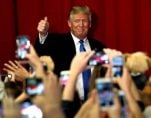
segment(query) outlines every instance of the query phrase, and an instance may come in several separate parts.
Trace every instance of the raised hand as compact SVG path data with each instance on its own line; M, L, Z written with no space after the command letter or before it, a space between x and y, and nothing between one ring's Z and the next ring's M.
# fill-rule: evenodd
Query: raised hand
M42 109L43 113L45 118L51 118L49 117L56 118L64 118L63 111L62 113L61 106L61 92L59 84L57 81L57 79L56 75L52 72L50 71L48 75L48 78L43 80L45 88L44 93L43 95L37 96L33 99L33 102Z
M102 111L100 109L99 102L96 90L93 90L90 95L89 99L83 104L79 111L76 115L75 118L103 118Z
M8 73L13 73L15 75L15 79L20 80L18 81L23 81L25 78L29 76L29 74L27 70L17 61L12 62L14 61L7 61L9 62L4 64L5 67L2 69Z
M41 77L43 80L46 76L44 72L42 64L39 57L38 56L33 46L31 44L30 47L30 53L26 54L25 56L26 60L27 58L30 64L35 70L35 76L40 77Z
M78 75L86 68L88 60L90 59L95 52L93 51L89 51L87 52L83 52L79 53L76 55L75 56L72 60L70 67L70 75L69 79L70 78L67 83L67 84L64 89L62 97L63 100L68 100L72 101L74 97L75 86L77 79Z
M95 52L93 51L88 51L86 52L82 52L76 55L73 59L71 63L70 68L71 74L77 74L77 75L81 73L86 67L89 59L93 56Z
M121 89L123 89L125 93L128 105L130 109L130 111L134 117L138 118L142 118L142 113L137 103L137 101L140 101L140 97L138 93L137 89L134 83L133 82L131 77L130 74L126 68L124 68L123 71L123 76L119 79L117 79L117 81Z
M41 20L40 21L38 24L37 29L41 36L45 36L46 35L49 28L49 24L48 19L47 17L43 17L45 18Z

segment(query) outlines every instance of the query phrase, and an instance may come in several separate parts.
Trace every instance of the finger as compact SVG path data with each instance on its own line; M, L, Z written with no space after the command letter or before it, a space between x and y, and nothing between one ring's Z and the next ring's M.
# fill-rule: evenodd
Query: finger
M41 108L43 105L44 96L36 96L33 100L32 98L32 102L37 105L37 106Z
M94 101L93 102L93 97L91 95L90 98L84 103L79 112L79 113L82 117L87 111L89 111L92 106L92 105Z
M39 23L39 26L44 27L46 26L47 21L43 20Z
M38 57L38 56L33 46L34 45L30 45L30 51L32 55L33 53L33 55Z
M4 68L2 69L8 73L14 73L12 71L6 68Z
M13 71L14 73L15 69L16 68L14 68L8 64L6 63L3 65L8 68L6 69Z
M19 63L19 62L15 60L15 65L16 63L17 67L22 68L24 67Z
M119 108L120 108L120 103L118 97L118 95L116 93L114 96L114 105Z
M91 52L86 52L85 55L84 55L87 61L94 55L95 51L89 51Z
M14 62L10 61L8 62L13 66L11 67L18 68L16 64Z
M13 108L14 104L14 101L12 97L8 97L4 99L3 102L4 109L9 109Z
M44 18L45 21L48 21L48 19L46 15Z
M44 31L46 28L45 29L46 25L45 27L46 24L41 24L43 25L39 26L39 30L42 31Z
M29 59L30 60L32 56L33 52L34 54L34 50L31 44L30 47L30 53L28 54L29 53L25 54L25 58Z

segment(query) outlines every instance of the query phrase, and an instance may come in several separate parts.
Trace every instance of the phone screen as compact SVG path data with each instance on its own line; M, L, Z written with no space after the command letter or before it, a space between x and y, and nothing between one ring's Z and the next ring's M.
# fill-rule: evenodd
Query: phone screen
M121 77L123 73L123 69L124 59L122 56L117 56L113 58L112 61L112 77L115 78L120 78Z
M42 95L44 91L44 86L43 82L41 78L28 78L26 79L25 80L25 86L26 86L25 90L28 95L33 96L38 95Z
M17 48L17 58L20 60L24 60L25 54L29 53L30 43L29 37L27 36L18 36L16 40Z
M109 59L108 55L107 55L103 52L96 52L89 61L88 64L89 66L93 66L97 65L101 64L99 65L104 64L109 64Z
M103 108L108 107L113 105L113 101L114 95L112 91L112 84L110 79L104 79L100 78L102 79L97 79L96 82L96 88L98 92L99 99L101 108Z
M22 102L21 105L21 112L22 118L43 118L43 114L40 108L35 105L29 100L26 100Z
M65 71L61 71L60 75L60 79L58 80L60 80L60 84L64 86L66 85L69 78L70 71L66 70Z

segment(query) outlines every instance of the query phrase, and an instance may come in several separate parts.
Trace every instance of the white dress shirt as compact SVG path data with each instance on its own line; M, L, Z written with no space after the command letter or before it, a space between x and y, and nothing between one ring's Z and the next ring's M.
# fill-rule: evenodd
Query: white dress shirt
M78 77L76 85L76 88L78 92L80 99L83 100L84 98L84 92L83 85L82 72ZM73 38L76 49L76 53L80 53L80 41L79 43L80 39L76 37L71 33L72 37ZM84 46L86 51L90 51L91 50L89 42L87 38L87 37L83 39L84 43Z
M40 44L44 44L45 41L48 35L48 31L46 35L42 37L40 34L39 32L39 40Z
M84 92L83 85L82 72L78 77L76 85L76 89L78 92L80 99L83 100L84 98ZM80 53L80 42L79 44L80 39L75 36L71 33L71 35L73 39L76 49L76 54L79 53ZM91 50L89 42L86 36L83 40L84 42L84 46L86 51L90 51ZM40 44L44 44L46 37L47 39L48 32L47 35L43 37L40 36L40 33L39 35L39 37L40 41L39 39ZM91 70L92 72L92 69Z

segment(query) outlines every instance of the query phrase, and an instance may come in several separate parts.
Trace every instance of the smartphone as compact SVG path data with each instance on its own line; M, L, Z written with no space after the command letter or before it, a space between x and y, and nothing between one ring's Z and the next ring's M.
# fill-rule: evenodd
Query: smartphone
M37 106L32 103L31 100L27 99L29 100L26 100L22 102L21 101L20 107L21 105L21 111L20 109L22 117L23 118L43 118L43 113L41 109Z
M37 78L35 77L33 78L26 78L25 81L25 92L30 96L42 95L44 91L44 86L43 82L41 78Z
M69 78L70 72L71 71L65 70L63 71L61 71L60 74L60 84L64 86L66 85Z
M98 92L98 94L100 105L102 109L104 108L113 106L114 102L113 103L114 95L112 89L113 88L112 84L111 79L107 78L109 79L105 78L106 79L102 78L98 78L97 80L96 78L95 85L96 83L96 88Z
M89 66L93 66L105 64L109 64L109 59L108 55L103 52L96 52L92 57L92 59L91 57L88 63Z
M21 36L17 36L16 40L17 48L17 58L20 60L25 60L25 54L29 53L30 47L30 41L28 36L22 35Z
M124 59L123 56L115 56L117 57L113 57L112 60L112 77L116 79L116 78L120 78L122 76L123 72Z
M120 90L118 92L118 97L121 107L121 118L127 118L128 116L127 108L127 104L124 91Z

